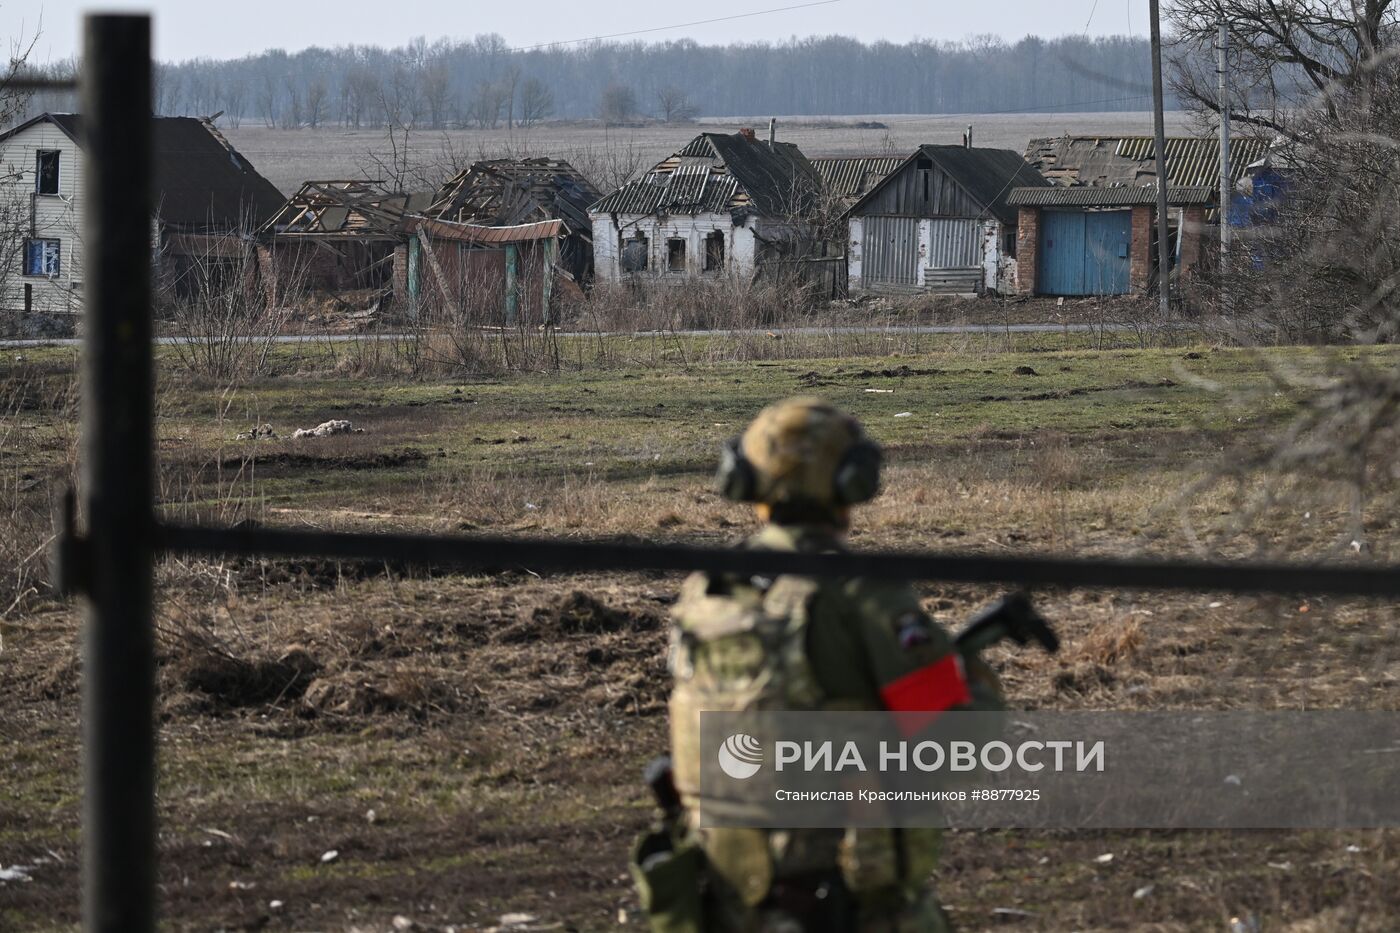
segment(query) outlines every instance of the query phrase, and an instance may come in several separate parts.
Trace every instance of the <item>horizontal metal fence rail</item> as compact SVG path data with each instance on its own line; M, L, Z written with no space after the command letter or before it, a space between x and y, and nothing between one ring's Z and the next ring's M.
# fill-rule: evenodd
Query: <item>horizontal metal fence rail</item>
M396 566L518 568L559 571L708 571L718 573L923 580L1044 586L1208 591L1242 593L1278 592L1400 598L1400 568L1388 566L1183 561L1151 558L1122 559L903 552L798 553L781 551L704 548L684 545L298 530L260 527L231 529L164 524L157 529L156 546L165 551L204 555L267 556L380 561Z

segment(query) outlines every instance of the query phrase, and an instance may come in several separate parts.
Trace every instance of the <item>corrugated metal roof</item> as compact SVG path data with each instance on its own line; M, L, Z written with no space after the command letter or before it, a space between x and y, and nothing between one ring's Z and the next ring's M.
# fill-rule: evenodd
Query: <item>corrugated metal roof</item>
M1031 139L1024 158L1055 184L1065 185L1106 186L1118 185L1135 186L1155 181L1155 144L1152 136L1082 135ZM1166 166L1169 183L1175 187L1216 187L1219 182L1219 140L1213 137L1168 137L1166 141ZM1248 165L1265 155L1268 149L1268 141L1249 137L1238 137L1231 141L1231 185L1237 183Z
M703 133L672 156L652 168L646 175L629 183L591 206L590 213L665 214L723 213L750 205L761 214L776 216L801 213L809 208L821 183L817 171L794 144L778 142L773 147L740 134Z
M1011 206L1031 206L1054 207L1062 206L1107 207L1153 205L1157 202L1155 185L1141 186L1090 187L1018 187L1011 190L1005 201ZM1215 192L1211 187L1191 186L1180 186L1168 188L1168 203L1174 206L1204 206L1213 203Z
M816 158L810 160L822 182L824 192L843 200L859 198L900 166L905 157L893 156L861 156L857 157L838 157Z
M455 223L430 219L424 219L410 225L414 230L420 226L436 239L494 245L525 242L556 238L567 232L564 220L558 219L508 226L498 226Z

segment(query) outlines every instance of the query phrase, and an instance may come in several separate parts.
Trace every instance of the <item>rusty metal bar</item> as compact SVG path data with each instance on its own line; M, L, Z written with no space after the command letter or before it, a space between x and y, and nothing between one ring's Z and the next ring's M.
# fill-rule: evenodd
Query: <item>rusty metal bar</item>
M155 926L154 691L152 608L153 387L151 292L152 141L150 17L100 14L85 18L82 99L86 202L82 427L83 486L88 530L80 545L69 552L77 564L70 573L87 596L83 681L85 771L84 812L84 927L91 933L148 933Z
M705 548L678 545L399 534L330 532L250 527L231 529L161 524L157 531L157 549L188 554L378 560L394 566L522 568L559 571L651 570L829 577L858 576L898 580L914 579L1043 586L1212 591L1246 593L1268 592L1400 597L1400 568L1387 566L1220 563L1148 559L1074 558L904 552L882 553L811 553Z

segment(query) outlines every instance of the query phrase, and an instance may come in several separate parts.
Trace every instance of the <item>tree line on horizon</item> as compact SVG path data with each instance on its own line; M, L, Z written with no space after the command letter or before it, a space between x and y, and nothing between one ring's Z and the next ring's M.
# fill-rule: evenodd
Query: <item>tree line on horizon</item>
M792 114L843 116L901 113L1139 111L1150 107L1150 58L1147 40L1134 37L1027 37L1011 43L989 34L958 41L863 42L839 36L705 46L692 41L603 43L514 49L498 34L459 41L416 39L401 47L355 46L307 49L292 53L275 49L233 60L196 59L157 65L155 106L159 114L207 116L222 112L226 125L258 124L289 129L325 125L425 128L527 126L549 119L595 119L617 124L649 120L684 121L701 116ZM41 94L29 101L28 113L73 108L63 95ZM54 75L74 70L69 61L40 69Z

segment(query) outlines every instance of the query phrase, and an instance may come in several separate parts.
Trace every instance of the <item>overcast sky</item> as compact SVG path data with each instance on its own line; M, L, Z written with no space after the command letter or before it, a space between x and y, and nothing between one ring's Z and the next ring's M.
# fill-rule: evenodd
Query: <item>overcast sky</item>
M156 15L156 53L163 61L200 57L232 58L276 47L291 51L311 46L359 44L399 45L414 37L462 39L489 32L501 33L514 47L650 29L636 38L657 41L690 37L701 43L786 39L795 36L842 34L865 40L906 41L911 38L961 39L976 33L995 33L1014 40L1029 33L1049 37L1088 31L1089 35L1147 34L1147 0L917 0L842 0L706 24L678 25L691 21L751 13L794 5L802 0L709 0L704 4L660 4L635 0L533 0L527 5L498 0L246 0L233 4L216 4L198 0L156 0L143 4L102 2L98 0L0 0L0 30L8 38L31 34L43 22L36 58L40 62L73 56L79 44L81 12L93 9L151 9Z

